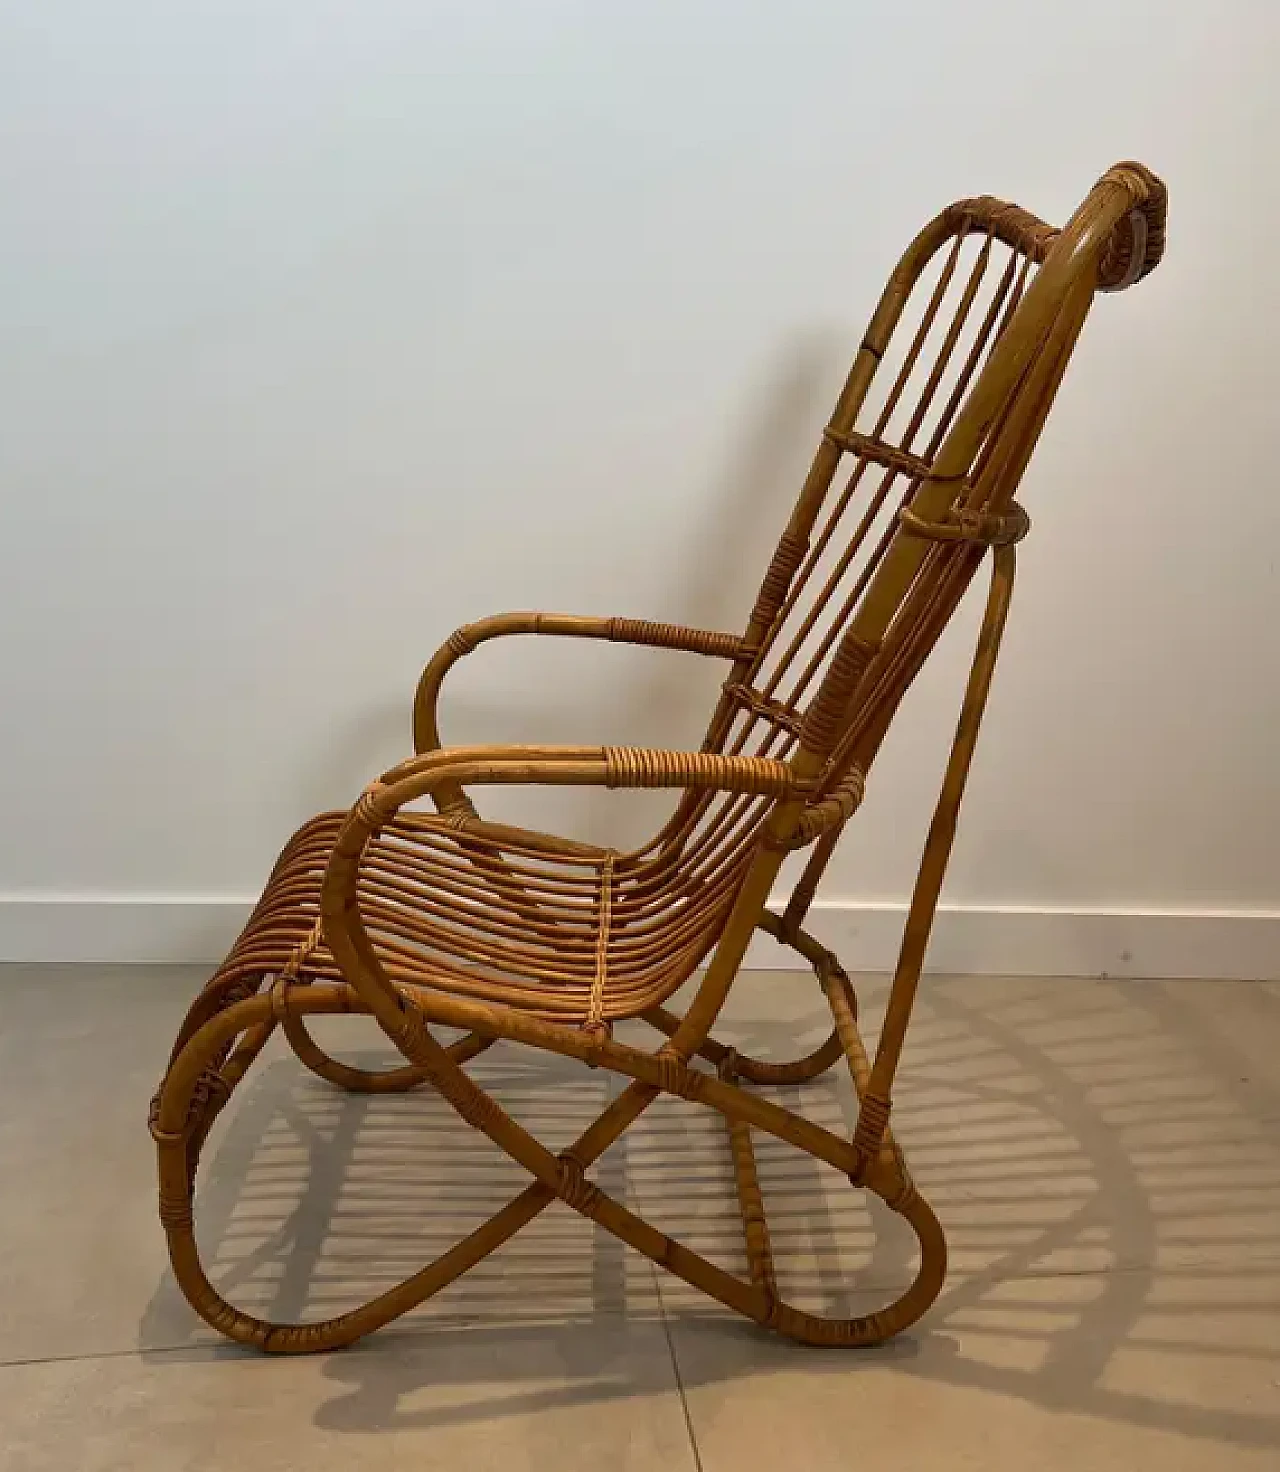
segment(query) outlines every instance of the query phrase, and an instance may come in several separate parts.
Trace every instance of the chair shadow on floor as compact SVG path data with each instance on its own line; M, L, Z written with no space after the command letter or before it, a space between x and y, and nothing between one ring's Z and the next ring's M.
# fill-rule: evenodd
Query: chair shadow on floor
M918 1178L949 1231L953 1270L940 1301L914 1331L874 1351L820 1351L785 1343L729 1315L559 1203L414 1315L324 1365L338 1392L318 1413L330 1428L355 1431L473 1419L669 1390L667 1367L634 1350L639 1337L669 1334L685 1387L788 1370L847 1375L869 1365L1215 1442L1272 1447L1280 1436L1280 1146L1280 1097L1250 1073L1237 1048L1178 997L1178 985L935 981L926 986L894 1119ZM273 1054L218 1126L198 1200L200 1234L213 1282L242 1307L276 1318L313 1318L347 1308L411 1274L523 1189L524 1174L431 1095L377 1098L343 1095ZM911 1236L832 1171L770 1139L758 1137L761 1172L783 1290L800 1305L843 1314L873 1309L911 1276ZM594 1178L656 1224L735 1272L745 1272L725 1134L718 1119L680 1100L660 1099L601 1161ZM603 1107L616 1083L571 1061L499 1046L470 1065L477 1079L546 1144L560 1149ZM821 1018L799 975L792 1021L752 1021L752 994L723 1031L745 1049L780 1057L812 1041ZM167 1277L146 1313L145 1343L185 1341L197 1355L245 1352L212 1347ZM830 1128L849 1129L853 1104L843 1079L775 1095ZM442 1383L476 1392L459 1404L415 1410L415 1396ZM872 1019L882 988L869 986L865 1013ZM1256 1003L1280 1011L1280 997L1260 990ZM346 1056L387 1061L384 1050Z

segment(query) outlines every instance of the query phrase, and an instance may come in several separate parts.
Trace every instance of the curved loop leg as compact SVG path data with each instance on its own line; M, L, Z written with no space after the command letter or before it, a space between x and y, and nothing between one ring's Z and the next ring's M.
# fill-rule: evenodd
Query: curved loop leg
M935 1300L946 1277L946 1243L940 1224L913 1184L896 1146L874 1164L866 1184L911 1225L920 1246L920 1264L914 1281L904 1294L880 1311L853 1318L832 1318L803 1311L785 1303L779 1294L773 1254L750 1128L744 1120L725 1114L750 1277L768 1307L764 1322L779 1332L807 1344L827 1346L862 1346L880 1343L915 1322ZM722 1068L722 1078L732 1083L732 1058Z
M823 1075L841 1058L843 1050L837 1029L833 1029L827 1039L811 1052L796 1059L777 1062L757 1059L741 1053L709 1036L695 1051L720 1070L730 1059L734 1076L759 1085L793 1085L812 1081ZM810 934L796 926L790 926L779 916L765 909L756 924L780 944L795 950L808 961L823 986L831 976L847 977L836 955ZM644 1014L643 1019L670 1037L684 1019L660 1005ZM848 993L852 1003L853 995L851 987Z
M332 1058L317 1045L299 1014L290 1008L281 1019L282 1029L295 1055L311 1072L346 1091L367 1094L407 1093L428 1081L424 1070L411 1064L403 1064L381 1072L361 1069ZM450 1054L460 1063L470 1060L490 1046L495 1039L485 1038L473 1032L449 1047Z
M720 1068L731 1058L735 1075L757 1084L799 1084L821 1077L841 1056L841 1047L835 1029L818 1048L799 1058L778 1063L750 1058L709 1035L696 1050L698 1055ZM644 1020L669 1037L674 1035L684 1018L663 1007L656 1007L644 1014Z
M289 992L283 1004L260 994L225 1008L197 1031L174 1056L154 1105L150 1123L158 1154L160 1215L176 1280L187 1299L208 1324L234 1340L274 1353L309 1353L346 1346L413 1309L498 1248L559 1197L599 1194L581 1174L660 1092L636 1083L622 1092L560 1158L534 1143L570 1185L564 1194L537 1179L495 1215L423 1269L357 1309L309 1324L294 1325L269 1322L237 1309L208 1281L194 1236L194 1190L199 1151L214 1115L221 1109L277 1022L295 1014L367 1011L349 987L300 987ZM499 1116L501 1108L463 1073L459 1062L489 1043L473 1034L442 1050L444 1074L454 1071L465 1087Z
M306 1353L346 1346L417 1306L497 1248L554 1200L556 1194L535 1182L496 1215L418 1273L353 1311L309 1324L289 1325L262 1320L235 1307L218 1292L205 1273L194 1234L194 1189L199 1150L211 1124L271 1032L276 1021L270 997L259 995L235 1004L206 1024L182 1047L170 1067L154 1106L151 1127L158 1151L161 1221L166 1231L170 1260L177 1282L196 1312L212 1327L236 1341L276 1353ZM331 991L308 995L308 988L291 994L286 1018L300 1011L359 1011L349 996ZM474 1044L470 1037L452 1046L460 1053Z
M896 1200L883 1199L910 1224L920 1246L920 1263L912 1284L885 1308L866 1315L849 1318L832 1318L810 1313L779 1302L770 1325L787 1336L809 1345L831 1347L872 1346L893 1337L918 1321L937 1299L946 1278L947 1252L944 1232L933 1210L912 1186Z
M716 1093L691 1086L706 1075L695 1075L683 1065L669 1067L659 1088L635 1083L606 1110L574 1147L555 1156L523 1129L441 1049L431 1036L424 1013L414 1006L396 1044L432 1072L432 1080L459 1115L536 1175L548 1191L658 1264L753 1320L803 1342L817 1345L848 1346L877 1344L915 1322L936 1299L946 1275L946 1241L938 1220L912 1183L895 1149L887 1148L861 1181L908 1221L920 1243L920 1264L911 1286L885 1308L863 1317L836 1319L810 1314L776 1300L770 1275L755 1275L747 1284L654 1227L582 1175L584 1171L663 1090L717 1108L734 1127L748 1133L739 1111L751 1097L724 1078ZM766 1128L813 1154L833 1144L839 1154L851 1150L848 1144L791 1112L774 1105ZM620 1063L627 1050L610 1047L602 1061ZM745 1201L744 1224L750 1229Z
M210 1282L201 1263L193 1228L196 1163L210 1120L224 1104L278 1021L310 1013L363 1012L363 1003L349 988L304 986L276 998L259 995L237 1003L206 1023L180 1050L164 1079L151 1122L159 1157L160 1210L176 1280L198 1313L212 1326L235 1340L275 1353L310 1353L348 1345L415 1307L487 1256L558 1198L667 1269L762 1326L814 1345L861 1345L879 1342L914 1322L935 1299L945 1273L945 1243L935 1216L888 1155L866 1182L912 1225L921 1245L921 1265L912 1286L884 1310L856 1319L827 1319L781 1303L768 1280L745 1282L655 1228L583 1176L585 1171L667 1087L738 1122L746 1118L846 1172L855 1161L848 1143L723 1081L703 1091L690 1071L677 1065L661 1085L634 1078L568 1150L555 1155L508 1117L497 1102L464 1073L457 1055L476 1044L468 1037L447 1050L422 1031L403 1039L456 1112L533 1173L537 1179L497 1214L423 1269L357 1309L310 1324L276 1324L243 1312L227 1301ZM630 1050L613 1050L622 1064Z

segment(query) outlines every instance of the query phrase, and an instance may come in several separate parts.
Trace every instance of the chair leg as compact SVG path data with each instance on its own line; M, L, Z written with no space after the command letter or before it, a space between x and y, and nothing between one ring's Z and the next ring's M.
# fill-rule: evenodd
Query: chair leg
M282 1030L298 1060L312 1072L328 1082L349 1092L368 1094L405 1093L421 1087L427 1080L426 1072L412 1065L401 1065L381 1072L361 1069L332 1058L316 1044L300 1015L290 1009L281 1020ZM473 1032L455 1044L455 1055L461 1063L470 1060L492 1045L493 1038L484 1038Z
M741 1121L726 1119L750 1277L768 1305L767 1326L790 1338L809 1345L823 1347L871 1346L889 1339L919 1319L935 1300L946 1278L946 1238L933 1211L905 1177L896 1193L876 1189L892 1210L908 1222L917 1237L921 1253L917 1275L908 1289L885 1307L870 1314L848 1318L835 1318L811 1313L786 1303L780 1297L750 1127Z
M851 1346L881 1343L914 1322L934 1302L946 1278L946 1238L934 1213L916 1189L896 1140L887 1129L872 1181L866 1183L912 1226L922 1251L916 1280L902 1296L876 1313L844 1320L812 1314L783 1302L778 1292L772 1249L749 1123L725 1115L748 1266L752 1281L771 1304L768 1326L794 1339L814 1346ZM856 1096L861 1099L870 1077L870 1065L858 1030L856 995L838 958L812 936L765 911L760 926L808 958L830 1006L834 1023L833 1034L811 1058L846 1058ZM762 1065L718 1044L720 1055L716 1060L721 1079L734 1084L741 1078L763 1083L795 1082L786 1065Z
M535 1183L493 1217L421 1271L353 1311L305 1325L274 1323L240 1311L220 1294L206 1276L194 1234L194 1194L200 1150L212 1124L278 1024L304 1012L362 1011L336 989L297 987L286 996L281 1020L270 996L258 994L224 1009L200 1028L175 1055L153 1104L150 1125L158 1150L160 1213L175 1279L194 1309L207 1323L231 1339L273 1353L310 1353L346 1346L409 1311L491 1253L554 1200L554 1193ZM472 1056L491 1041L468 1036L451 1046L457 1058Z
M831 1034L819 1047L797 1059L776 1063L752 1058L709 1036L697 1049L697 1053L721 1071L731 1060L734 1076L759 1085L792 1085L807 1082L822 1076L840 1059L844 1051L837 1029L833 1027ZM797 951L808 961L825 990L830 977L847 978L835 954L798 926L791 926L766 909L756 924L779 942ZM659 1005L642 1015L642 1019L671 1037L684 1018Z
M527 1133L434 1042L426 1025L429 1007L444 1014L435 1021L455 1021L471 1009L452 998L425 999L416 1022L409 1022L396 1039L407 1056L432 1071L432 1081L460 1115L530 1170L555 1196L654 1261L759 1324L812 1345L847 1346L875 1344L915 1322L935 1300L945 1278L947 1248L939 1222L907 1176L898 1153L887 1148L874 1162L863 1162L849 1144L798 1115L746 1093L729 1082L693 1071L675 1054L648 1055L608 1040L586 1045L568 1029L551 1029L515 1014L501 1030L514 1039L541 1037L553 1051L573 1052L631 1075L635 1080L570 1148L556 1156ZM746 1283L649 1224L583 1175L585 1171L663 1091L716 1108L735 1126L753 1122L814 1155L853 1171L913 1228L920 1246L920 1265L911 1286L881 1311L853 1318L825 1318L777 1301L771 1275L761 1272Z
M736 1076L758 1084L799 1084L821 1077L841 1056L841 1048L835 1029L819 1047L797 1059L776 1063L752 1058L710 1036L698 1047L697 1054L720 1069L728 1059L732 1059ZM643 1014L643 1019L669 1037L674 1035L684 1018L663 1007L656 1007Z
M847 1173L857 1162L849 1142L732 1084L686 1067L678 1058L651 1055L611 1042L595 1045L591 1056L633 1079L569 1149L554 1155L507 1116L498 1103L463 1072L461 1062L476 1045L474 1033L446 1049L423 1033L407 1040L413 1063L461 1116L536 1175L535 1181L481 1226L413 1276L350 1312L304 1326L273 1323L240 1311L220 1295L205 1273L194 1237L194 1191L199 1152L209 1127L277 1025L306 1015L365 1012L364 1004L349 986L307 984L237 1001L210 1019L178 1050L157 1096L150 1125L158 1148L160 1210L176 1279L198 1314L230 1338L273 1352L304 1353L346 1346L412 1309L494 1251L558 1199L669 1270L762 1326L809 1344L854 1345L875 1343L914 1322L935 1299L945 1271L945 1244L936 1219L887 1151L865 1181L910 1223L921 1244L921 1264L913 1285L885 1309L857 1319L826 1319L781 1302L758 1245L750 1280L745 1282L653 1227L583 1175L664 1090L719 1110L730 1124L740 1182L738 1199L750 1198L767 1242L748 1125L762 1128ZM552 1051L575 1051L579 1044L566 1031ZM519 1019L511 1019L511 1036L523 1030ZM458 1017L433 1020L459 1026ZM755 1182L754 1195L741 1182Z

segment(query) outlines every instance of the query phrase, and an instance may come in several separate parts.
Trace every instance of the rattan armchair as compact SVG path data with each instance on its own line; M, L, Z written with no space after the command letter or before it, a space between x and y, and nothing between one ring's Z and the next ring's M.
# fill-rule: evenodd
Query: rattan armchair
M311 820L287 844L242 935L189 1011L151 1111L158 1154L160 1213L176 1278L198 1314L230 1337L275 1352L315 1351L350 1343L411 1309L483 1259L555 1202L564 1204L749 1319L809 1344L858 1345L879 1342L920 1318L938 1294L945 1274L945 1235L913 1182L889 1124L892 1091L1011 595L1016 545L1029 523L1013 498L1095 294L1129 287L1157 265L1164 245L1165 187L1144 166L1128 162L1108 170L1062 230L988 196L955 203L931 222L908 248L882 296L741 635L615 618L517 613L460 628L425 667L414 708L415 756L377 779L350 809ZM387 1092L429 1087L529 1172L530 1184L501 1211L419 1272L350 1313L304 1325L271 1324L232 1307L206 1278L192 1228L197 1159L212 1122L277 1028L306 1067L349 1091ZM851 984L835 955L803 928L820 878L862 792L894 713L978 569L989 557L992 576L979 638L874 1054L863 1046ZM688 652L723 664L727 675L700 751L555 746L450 748L440 743L436 701L451 666L489 639L516 635L603 639ZM763 1130L878 1195L916 1231L921 1261L912 1286L880 1311L857 1318L824 1318L783 1301L776 1279L752 1140ZM748 1275L739 1278L656 1229L589 1178L594 1163L664 1091L723 1116L743 1225ZM740 1054L711 1033L757 928L798 951L810 963L833 1016L830 1038L805 1058L771 1063ZM569 1148L554 1153L513 1119L466 1071L466 1062L501 1037L621 1074L628 1084ZM647 845L622 853L482 819L471 800L479 787L510 783L670 789L671 815ZM847 1139L772 1101L750 1086L809 1081L843 1061L860 1101L856 1127ZM379 1074L337 1062L316 1045L306 1019L336 1013L371 1013L405 1061ZM780 910L767 905L784 857L803 849L808 863ZM617 1040L613 1024L632 1017L653 1025L652 1050ZM700 968L706 968L683 1014L665 1005ZM462 1040L445 1045L435 1027L463 1029Z

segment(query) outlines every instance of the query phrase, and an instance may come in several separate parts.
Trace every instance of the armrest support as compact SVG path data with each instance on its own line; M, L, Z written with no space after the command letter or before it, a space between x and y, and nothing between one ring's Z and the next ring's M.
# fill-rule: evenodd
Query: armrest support
M749 652L738 635L642 620L528 612L513 612L492 616L461 627L451 634L425 667L417 688L414 704L414 749L420 753L440 748L437 712L439 690L448 671L463 656L490 639L517 634L574 637L672 649L735 660Z
M799 799L810 790L788 764L770 758L636 748L588 746L481 746L439 750L405 761L371 784L349 812L333 848L323 884L321 906L326 941L344 974L392 1038L418 1025L387 976L370 941L359 911L358 878L367 844L405 804L426 796L436 796L446 784L459 788L476 783L715 789L731 792Z

